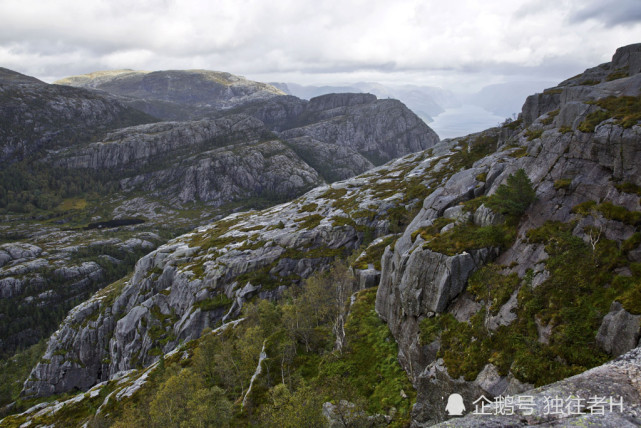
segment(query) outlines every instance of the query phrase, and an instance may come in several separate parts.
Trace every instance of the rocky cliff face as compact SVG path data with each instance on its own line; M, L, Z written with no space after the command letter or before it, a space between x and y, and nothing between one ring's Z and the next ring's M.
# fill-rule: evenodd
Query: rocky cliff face
M281 135L295 144L301 140L321 142L332 142L337 146L350 149L358 153L374 165L380 165L399 156L424 149L426 140L433 142L439 141L437 135L424 125L418 117L397 100L377 100L374 96L366 94L333 94L314 98L308 104L302 115L305 120L301 126L283 131Z
M110 379L123 370L149 365L184 341L199 337L204 328L233 319L246 301L256 296L263 298L277 298L286 287L295 285L315 271L328 266L334 258L349 253L373 237L386 235L399 228L399 213L407 212L420 201L420 193L428 190L422 184L424 172L430 161L423 154L408 156L363 176L338 183L331 187L320 187L291 202L256 213L236 214L173 240L138 261L132 277L113 284L73 310L50 340L47 352L27 381L25 393L29 395L47 395L79 388L84 389L100 381ZM373 273L366 263L359 275L364 285ZM380 241L373 241L372 248L380 247Z
M220 206L230 202L259 196L279 200L290 198L322 183L319 173L298 157L292 149L274 138L257 119L243 115L233 115L221 119L192 122L167 122L146 126L123 129L108 135L103 141L91 144L79 150L71 148L53 155L53 165L67 169L91 169L101 173L107 171L113 177L119 176L119 187L125 192L143 191L148 195L160 197L177 206L190 202L202 201L212 206Z
M122 228L118 234L99 231L60 231L52 227L42 227L37 236L31 235L28 240L0 244L0 306L2 313L0 328L0 352L8 354L17 349L28 347L51 334L51 327L56 325L68 310L127 271L135 260L158 246L165 239L157 234L134 227Z
M320 172L324 179L329 182L344 179L400 156L431 146L438 141L438 136L430 129L413 113L397 100L378 100L372 94L331 94L313 98L308 102L293 99L289 97L276 98L263 105L248 108L247 113L261 119L296 151L298 155Z
M432 146L439 138L419 118L396 100L376 100L375 96L359 94L337 94L320 97L307 102L289 97L268 102L259 109L238 110L246 113L231 114L215 119L186 122L169 122L126 128L109 134L101 141L78 148L72 147L51 154L49 162L55 166L70 169L92 169L118 176L121 189L128 191L142 190L149 194L169 199L172 203L203 202L215 206L250 197L260 197L281 200L293 197L323 182L348 178L389 160Z
M32 155L43 148L51 149L83 142L99 136L108 131L121 127L156 121L156 119L122 103L112 96L98 96L93 91L47 84L38 80L0 67L0 155L0 162L6 165Z
M39 396L86 388L100 381L119 378L129 368L149 366L183 341L198 337L204 328L231 320L250 298L277 298L283 290L376 237L353 264L359 285L378 285L376 311L387 323L399 346L399 359L417 391L412 426L427 426L447 420L444 397L455 392L462 396L468 413L477 397L533 396L533 414L482 419L473 416L446 422L466 426L596 423L608 426L638 423L639 392L637 342L641 334L639 296L641 289L640 121L641 75L636 69L641 57L641 44L618 49L613 62L587 71L589 81L580 76L526 100L520 119L475 135L440 142L426 151L406 156L353 178L318 188L291 202L261 211L233 215L175 239L139 260L132 276L116 282L73 310L50 340L45 354L25 384L25 394ZM340 120L358 108L368 108L375 103L369 96L320 99L299 107L293 98L277 98L245 110L246 114L267 123L283 137L312 140L324 134L310 125L309 118L339 122L326 135L340 135ZM593 395L622 397L627 410L606 415L571 415L571 419L543 414L547 394L588 398ZM315 102L323 106L319 113L308 107ZM520 204L532 189L536 197Z
M572 357L571 352L601 352L616 356L636 346L639 330L636 307L626 298L635 288L620 287L621 281L638 284L638 277L630 271L638 260L638 214L641 209L638 196L641 130L637 109L622 106L637 105L641 91L641 76L634 65L641 57L641 44L619 49L611 62L526 100L520 120L475 137L496 139L497 150L443 181L435 192L425 199L421 210L392 249L385 250L376 309L387 322L400 346L399 358L418 389L414 418L415 426L427 426L447 417L442 397L452 392L462 393L467 407L483 393L487 396L513 394L527 388L522 382L539 383L542 378L527 371L541 363L537 358L562 360L561 366L598 364L598 357L590 361ZM495 223L482 202L520 168L527 172L538 198L516 225L514 241L502 249L489 244L472 243L448 255L433 251L448 237L455 240L463 225L445 225L444 219L454 219L474 231ZM572 254L591 253L594 261L585 265L595 272L611 270L612 274L602 274L599 280L573 278L581 284L576 290L563 273L572 271L571 265L559 265L570 250L566 245L575 245ZM565 293L601 293L610 289L603 301L580 305ZM469 289L470 277L476 270L487 293ZM524 354L504 352L501 346L530 347L531 362ZM555 308L541 306L528 328L521 319L543 301ZM619 251L619 259L604 267L604 252ZM547 362L549 370L572 374L572 368L561 368ZM579 326L574 316L593 317L588 325ZM511 276L513 283L500 296L496 292ZM514 334L523 334L530 329L533 339L516 339ZM489 276L488 261L501 275ZM452 157L437 167L446 167L457 160ZM574 304L581 308L572 316L567 316ZM625 309L618 303L609 308L613 298L624 303ZM564 353L559 347L583 349ZM573 341L567 334L583 336ZM462 346L453 341L472 341ZM460 222L461 210L465 220Z
M42 250L41 255L16 259L0 267L1 294L0 311L0 354L34 343L49 334L68 309L133 266L135 259L169 238L242 208L264 207L293 198L328 181L350 177L374 167L367 156L387 159L432 146L439 139L429 128L401 104L360 95L329 96L312 102L281 96L270 87L224 74L209 72L170 72L160 75L113 73L78 81L80 86L117 88L192 111L206 107L213 117L181 122L160 122L133 108L130 100L102 91L48 84L7 70L2 75L0 108L7 112L3 127L5 160L21 160L1 170L0 209L9 214L0 225L0 242L6 243L10 255L31 244ZM291 138L274 130L314 125L318 135L325 128L336 129L336 122L350 125L341 131L343 141L334 134L307 137L303 131ZM106 229L86 231L89 224L103 222ZM46 313L46 323L37 325L35 313ZM113 230L108 223L115 219L126 222ZM129 245L130 240L140 240L152 245ZM145 222L136 226L125 226L131 220ZM69 270L63 276L56 273L62 268ZM360 142L355 146L344 143L351 140ZM163 87L158 81L175 82ZM366 120L364 110L374 118ZM155 239L144 238L151 232ZM279 105L287 112L282 116Z

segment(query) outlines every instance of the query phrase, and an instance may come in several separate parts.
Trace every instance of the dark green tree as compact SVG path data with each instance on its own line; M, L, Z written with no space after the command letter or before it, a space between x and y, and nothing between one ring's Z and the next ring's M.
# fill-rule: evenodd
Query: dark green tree
M507 183L500 185L495 194L491 196L487 204L493 210L512 218L519 218L536 199L536 193L529 178L523 169L519 169L515 174L511 174L507 179Z

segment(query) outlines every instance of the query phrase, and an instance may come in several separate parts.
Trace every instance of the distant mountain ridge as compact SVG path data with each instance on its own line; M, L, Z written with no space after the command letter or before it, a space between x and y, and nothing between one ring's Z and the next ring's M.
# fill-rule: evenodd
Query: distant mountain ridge
M354 92L371 93L380 98L392 98L400 100L427 123L431 122L433 117L443 112L445 108L457 106L458 102L457 98L452 92L436 87L412 85L386 85L370 82L363 82L342 86L338 85L334 86L328 85L323 86L301 85L294 83L272 83L272 85L291 95L306 99L310 99L324 94Z
M114 70L94 72L88 74L68 77L54 82L56 84L100 90L124 98L124 102L151 115L167 120L179 120L198 119L214 114L218 111L254 102L266 100L286 93L268 84L253 81L229 73L206 70L175 70L153 71Z
M99 95L90 90L56 85L50 85L37 79L0 67L0 161L6 165L33 155L38 149L45 148L52 149L92 140L107 131L128 126L153 122L159 120L122 102L118 98L108 94Z

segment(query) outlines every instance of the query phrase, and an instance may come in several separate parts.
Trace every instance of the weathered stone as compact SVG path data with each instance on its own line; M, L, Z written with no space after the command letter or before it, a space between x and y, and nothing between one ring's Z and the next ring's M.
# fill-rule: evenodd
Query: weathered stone
M0 268L11 262L29 259L35 259L42 253L42 249L39 247L28 243L18 242L19 243L4 244L0 245Z
M48 344L47 355L56 354L57 358L41 361L25 385L26 395L45 395L65 391L69 388L85 388L90 384L113 378L118 373L139 365L147 366L157 361L157 350L169 352L181 343L199 337L204 329L221 321L228 322L238 315L245 302L255 297L275 299L282 295L286 285L295 285L316 271L328 268L337 250L352 251L360 247L364 237L364 230L373 229L388 210L400 205L400 200L379 204L373 217L356 217L354 226L334 226L335 219L347 217L348 213L334 206L330 189L326 186L311 191L296 200L255 213L239 213L198 229L161 246L138 261L132 276L118 293L109 299L95 297L74 310ZM357 206L370 207L375 203L374 188L363 191L359 186L366 182L363 178L357 177L335 185L345 190L345 197ZM398 161L396 167L402 172L421 155L411 155ZM230 303L212 307L207 300L219 298ZM138 238L127 242L143 246L145 240ZM317 224L303 225L310 217L317 218ZM375 280L375 272L364 281L367 286ZM387 237L389 230L387 225L380 232ZM268 275L278 287L266 280ZM264 272L252 278L257 271ZM215 244L220 237L222 244Z
M455 278L456 269L440 268L446 260L434 260L434 256L423 248L424 242L416 232L422 227L428 227L440 216L453 217L458 211L453 205L479 195L469 191L474 185L471 179L481 172L486 172L486 181L481 194L492 195L510 175L523 167L533 184L538 199L526 212L517 226L516 240L495 262L529 281L519 284L536 288L549 279L550 273L546 268L545 244L528 243L527 231L541 226L548 221L570 222L578 219L573 234L585 238L585 228L595 224L573 212L571 208L587 200L608 201L636 213L640 208L637 194L624 195L614 187L613 182L629 182L639 185L641 154L639 147L641 126L624 128L610 120L598 125L594 133L559 131L560 125L576 129L595 107L591 102L605 97L626 95L639 96L641 74L606 82L614 67L610 63L590 70L580 77L564 82L562 86L528 98L523 108L522 116L525 126L535 125L517 134L501 136L526 149L523 157L506 156L510 144L498 145L506 149L486 157L442 183L425 199L422 210L410 224L392 251L383 254L381 282L377 296L376 309L389 326L399 345L399 360L412 379L418 393L417 403L413 418L413 425L426 426L445 416L439 391L464 390L465 382L441 376L438 387L419 380L425 367L433 367L437 341L422 347L417 346L419 334L419 320L428 315L428 309L437 313L436 307L420 309L424 303L444 297L443 289L430 285L432 276L444 272ZM599 342L603 348L618 355L639 343L639 317L614 306L601 325ZM459 322L468 321L479 309L464 292L451 303L447 300L440 310L454 315ZM490 316L486 325L491 331L517 320L518 288L495 316ZM602 225L604 238L620 243L633 236L634 228L621 222L604 220ZM475 213L474 221L479 227L499 224L503 221L482 205ZM552 341L555 325L550 323L543 324L536 318L540 342L545 343ZM505 381L510 392L520 392L526 386L509 372ZM550 123L540 120L542 115L560 109L556 119ZM540 137L528 142L532 130L543 131ZM475 262L474 269L493 258L489 257ZM441 160L433 169L445 168L446 160ZM500 426L501 422L490 419L487 426ZM570 180L571 186L558 186L566 180ZM456 290L464 291L466 284L461 284ZM618 273L625 276L628 271L622 270ZM593 85L581 84L592 80Z
M613 361L564 380L539 388L526 391L521 395L534 405L526 407L515 406L514 415L499 415L496 404L486 405L486 412L490 415L474 415L469 411L475 408L466 400L466 417L452 419L435 426L440 427L490 427L511 426L515 427L538 426L570 426L631 427L641 425L641 403L639 399L639 386L641 382L641 348L636 348ZM561 412L551 412L549 407L550 399L558 397L565 401ZM571 413L565 405L570 398L579 398L580 408L574 407L577 411ZM599 404L594 401L594 397L605 399L603 413L598 408ZM519 396L513 396L514 400L520 400Z
M628 68L628 73L631 75L641 73L641 44L637 43L637 44L628 45L617 49L612 59L612 68L617 69Z
M496 367L492 364L487 364L481 371L474 382L485 391L486 391L489 396L496 397L504 393L508 386L508 379L504 376L500 376Z
M17 296L22 293L25 285L21 280L16 278L10 277L0 278L0 297L5 299Z
M358 285L359 290L378 286L380 279L380 271L372 268L371 269L355 269L354 272Z
M505 221L504 217L500 214L493 211L487 207L483 203L474 213L473 220L475 224L482 227L500 224Z
M459 206L450 207L444 211L443 216L444 218L453 219L457 223L465 223L469 222L472 218L472 214L465 210L464 207L459 205Z
M618 356L636 347L641 335L641 315L633 315L626 311L620 303L615 301L611 304L610 311L604 318L596 336L596 342L604 351L613 356Z

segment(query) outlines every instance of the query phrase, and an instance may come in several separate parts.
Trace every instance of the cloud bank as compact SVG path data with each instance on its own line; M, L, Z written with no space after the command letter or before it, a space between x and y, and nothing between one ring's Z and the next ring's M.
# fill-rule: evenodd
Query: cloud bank
M293 81L305 84L329 84L362 81L372 81L423 84L463 90L515 79L560 80L598 63L608 61L617 46L641 41L641 5L638 0L538 0L534 1L472 0L444 2L440 0L404 0L394 1L328 0L309 2L290 0L202 0L76 1L3 0L0 4L0 65L47 81L97 70L126 68L151 70L201 68L225 71L264 81Z

